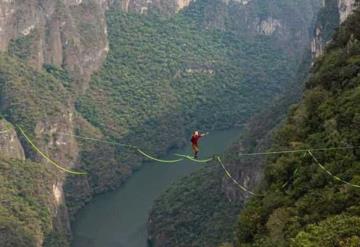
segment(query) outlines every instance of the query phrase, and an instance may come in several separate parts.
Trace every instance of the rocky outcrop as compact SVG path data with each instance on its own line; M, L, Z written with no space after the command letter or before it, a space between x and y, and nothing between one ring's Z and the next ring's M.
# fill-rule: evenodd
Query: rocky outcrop
M240 209L233 211L224 208L232 203L241 208L251 195L243 191L227 177L223 175L223 171L216 171L211 176L207 175L206 179L202 180L192 175L191 182L186 183L186 189L177 185L176 189L167 191L156 203L150 215L148 227L149 234L149 241L155 246L218 246L213 239L219 232L224 233L227 226L233 224ZM200 25L208 29L217 29L229 31L238 34L237 38L251 37L273 41L269 45L279 46L282 50L286 49L297 58L303 56L310 41L311 34L308 30L313 27L316 14L320 5L320 1L302 1L300 7L298 2L287 1L285 5L278 5L274 2L270 3L263 1L225 1L217 1L211 6L202 5L194 15L199 21L199 16L204 16L200 21ZM297 97L290 97L289 101L280 103L270 110L271 114L265 112L248 123L246 130L247 134L241 137L241 141L230 150L223 160L225 165L229 170L234 178L243 186L251 190L261 181L263 168L263 159L258 157L243 157L240 153L262 152L269 147L268 142L272 132L280 122L289 105ZM203 185L220 177L221 181L216 185L222 188L216 193L221 194L221 199L214 200L210 199L213 191ZM199 202L195 203L187 199L191 193L196 194L192 197L198 199L204 194L208 195L203 205L199 206ZM216 211L216 217L211 210L213 204L220 205L222 201L226 201L227 206L221 205ZM214 223L218 218L232 218L223 225ZM199 220L194 220L191 213L200 207L202 216L194 213ZM299 91L299 85L293 85L293 87L288 84L292 91ZM206 227L216 225L217 229L211 228L211 233L205 231ZM195 181L201 181L201 185L195 186L191 183ZM223 240L230 240L231 236L226 236ZM187 14L192 14L190 5ZM190 227L196 225L196 230ZM196 245L192 241L198 241ZM264 107L269 110L270 106ZM193 237L189 236L196 232Z
M193 0L118 0L113 3L115 7L121 8L123 10L127 12L129 11L133 11L138 13L145 14L152 10L158 11L162 14L169 15L169 14L173 14L187 7L192 1Z
M53 159L59 162L65 166L69 168L75 167L75 163L78 158L78 154L79 150L78 147L77 142L74 137L70 135L73 131L74 127L73 118L73 112L70 110L64 110L63 113L58 116L42 120L37 123L34 131L36 139L39 140L38 143L46 153L49 153Z
M63 109L59 109L59 113L54 116L49 116L44 119L39 120L36 124L34 131L34 136L36 143L42 151L49 155L52 160L54 160L62 166L69 169L76 169L79 165L79 149L77 140L72 135L76 124L74 118L74 110L69 106L64 105ZM49 190L51 197L51 212L53 219L54 231L63 233L67 236L71 236L71 230L69 212L66 203L66 197L64 191L64 185L69 178L64 173L60 173L56 168L57 178L51 181L51 188ZM46 160L33 152L29 152L29 156L28 158L45 164L53 169L53 166ZM86 193L82 189L75 193Z
M314 19L321 5L322 0L310 0L302 1L301 4L295 4L290 1L281 5L278 1L272 2L257 0L223 0L202 5L200 10L194 11L196 18L200 20L202 26L207 29L215 29L231 31L240 35L267 36L275 41L274 45L280 49L287 51L295 56L301 56L304 49L308 47L311 37L308 27L313 25ZM201 14L197 13L201 11Z
M313 58L317 58L323 55L326 43L330 41L333 33L334 33L336 28L346 20L353 12L358 6L357 0L324 0L322 4L323 4L319 14L318 18L311 43L311 50Z
M264 178L260 188L261 197L256 197L244 208L239 217L235 246L289 246L312 246L351 246L354 238L355 247L359 245L358 233L360 229L360 225L343 219L350 217L359 220L359 212L350 210L360 205L359 197L351 196L352 191L349 187L355 187L360 181L355 171L360 160L359 153L351 151L335 152L329 152L319 153L312 157L301 154L280 154L270 158L266 165ZM360 87L358 76L360 71L358 66L355 71L350 69L359 64L360 12L356 10L355 15L351 15L337 31L331 43L326 49L323 56L317 61L310 74L306 79L306 88L303 97L298 105L292 106L287 118L277 132L273 141L272 150L280 150L284 147L289 150L306 149L312 146L332 147L355 146L359 144L358 117L360 108L356 102L359 98L357 94ZM323 169L314 168L315 159ZM334 215L342 217L334 219Z
M267 36L271 35L278 29L282 27L281 23L279 20L275 19L271 18L273 17L268 17L267 19L263 20L260 21L257 27L257 31L261 34L267 35Z
M10 0L0 2L0 50L4 51L10 48L21 52L22 58L26 58L32 66L40 69L43 64L52 64L67 69L77 80L87 81L92 73L99 68L108 51L107 34L105 15L105 11L108 5L106 0L97 1L93 0L88 1L74 0L32 0L26 1Z
M58 178L56 174L48 167L43 164L31 162L29 160L23 161L8 158L0 156L0 192L1 197L0 204L0 226L1 230L0 239L0 246L34 247L53 246L58 246L67 247L67 238L70 233L70 227L69 220L64 203L61 199L61 184L57 183Z
M322 31L320 27L318 25L315 30L315 34L311 42L311 50L312 56L313 58L317 58L321 56L323 53L324 48L324 44L322 35Z
M107 51L107 33L104 12L108 4L104 1L72 1L68 0L54 1L41 0L43 1L16 1L0 2L1 11L6 9L6 18L1 19L0 25L7 35L1 37L0 41L3 50L15 51L15 55L19 56L36 68L35 70L18 60L6 55L0 57L0 73L2 77L0 84L0 111L7 114L9 121L20 125L31 138L35 145L52 159L62 166L71 169L77 168L80 164L78 141L71 135L75 129L73 99L69 92L63 87L62 82L47 74L36 70L41 68L43 64L50 63L67 69L74 77L79 79L70 82L84 81L101 63ZM56 179L50 181L47 188L49 201L51 205L51 216L54 222L55 232L65 232L70 235L69 216L63 187L68 178L64 173L55 168L39 154L22 137L23 151L14 129L0 136L0 156L21 159L38 163L56 173ZM78 181L85 184L84 188L73 192L77 195L92 193L86 177ZM80 91L86 83L73 84L73 88ZM29 40L30 44L25 51L21 49ZM15 140L13 144L9 145L11 140ZM4 128L0 124L0 132ZM18 29L13 28L17 23Z
M183 9L187 7L192 1L193 0L178 0L176 1L177 3L177 8L176 10L178 11Z
M355 4L356 0L338 0L338 6L340 19L340 23L342 23L347 19L350 14L352 14L356 7Z
M60 165L70 169L75 167L77 163L79 150L77 143L73 136L67 135L73 133L74 125L74 111L70 97L60 81L46 73L39 72L15 58L1 53L0 60L0 72L1 76L0 89L0 112L9 122L22 128L26 134L39 149ZM4 120L0 120L0 158L6 161L2 163L0 169L6 169L7 160L14 165L18 164L19 174L26 178L33 170L30 165L37 169L36 174L47 174L31 181L43 192L47 191L45 195L40 195L44 201L44 207L48 208L48 217L45 223L49 225L54 234L59 234L66 241L66 236L70 235L70 224L63 189L63 185L66 179L66 174L58 170L39 154L34 149L18 131L19 139L13 126ZM18 183L16 176L16 171L8 170L15 177L9 178L9 183ZM46 179L46 183L42 184L40 179ZM49 232L43 231L41 235L45 235ZM38 247L44 239L40 238Z
M107 32L105 17L105 11L109 6L109 1L83 0L31 0L27 1L13 0L0 1L0 50L7 50L24 59L35 68L40 69L45 64L51 64L61 67L70 72L77 81L87 81L92 73L99 68L108 51ZM86 166L94 171L88 178L78 179L70 187L77 191L70 191L75 198L67 197L72 203L77 202L85 203L94 193L99 193L115 187L125 178L131 175L131 168L126 166L119 166L115 148L101 149L101 146L89 147L88 150L82 149L83 156L81 161L77 140L67 134L74 132L74 109L61 101L59 108L53 108L56 114L43 116L30 126L35 129L32 134L37 145L52 158L68 168L76 167L77 162L83 161ZM279 14L262 16L254 15L252 11L244 8L250 7L255 0L238 0L224 1L226 6L221 5L220 12L226 8L225 13L210 13L206 27L218 26L224 28L227 22L220 20L231 12L233 2L240 8L239 15L232 16L229 20L238 32L242 33L244 27L255 35L265 35L282 39L284 44L297 37L302 37L298 41L300 45L307 37L306 28L302 28L299 32L289 35L290 25L284 25L284 17L280 15L289 11L287 10ZM173 14L185 8L190 4L191 0L125 0L121 1L110 1L116 6L126 11L133 11L144 14L152 10L167 14ZM49 197L52 203L51 215L59 228L69 229L67 210L64 201L63 185L66 178L60 174L46 189L51 192ZM0 155L21 159L25 158L24 152L16 136L16 132L13 130L4 134L4 140L0 139ZM236 173L239 180L246 186L252 186L251 181L255 181L249 171L243 170ZM185 72L190 73L198 73L215 74L214 70L210 67L193 66ZM42 158L37 155L28 146L25 152L28 158L34 161L44 162ZM238 197L235 190L224 181L224 190L230 199ZM77 90L85 88L87 83L81 83L79 88L75 85ZM100 157L107 157L107 161L96 160ZM28 77L25 81L31 81L34 77ZM305 21L308 25L310 18L306 17ZM40 97L35 94L31 98ZM21 115L19 119L26 117ZM9 146L11 139L13 144ZM92 136L93 132L87 135ZM44 87L44 83L39 86ZM74 212L79 208L74 208Z
M51 170L51 166L46 167L42 164L36 163L31 163L26 157L25 152L18 137L15 127L4 119L0 119L0 169L10 185L19 183L17 190L23 190L20 195L27 198L31 196L35 198L39 195L37 207L40 205L45 208L50 213L45 217L41 218L46 229L42 229L37 221L30 223L31 227L26 224L23 226L31 228L31 237L34 238L29 246L35 246L39 247L43 246L46 238L48 238L47 234L56 234L65 240L70 234L70 223L64 197L63 186L63 176L59 175L55 176ZM5 200L0 202L0 209L5 206L9 210L18 210L13 204L16 205L16 200L12 201L9 199L8 189L12 187L9 185L9 188L5 186L1 188L2 200ZM6 222L0 221L0 225L4 228L2 233L6 238L0 237L0 244L7 244L11 243L13 234L11 228L6 228ZM56 140L50 140L48 147L52 147L55 145L64 144L68 141L58 139ZM31 216L25 214L13 214L27 222ZM34 189L24 189L20 181L29 179L30 175L31 181L26 182L26 186ZM56 158L64 160L66 153L60 152ZM30 210L34 210L29 208L29 204L25 203L21 206ZM53 125L52 130L59 129L64 126L59 127ZM20 234L20 238L27 236ZM2 204L9 200L8 204ZM5 210L4 214L9 213ZM31 195L27 194L31 191ZM38 214L34 211L34 215ZM18 200L21 202L24 200Z
M16 132L14 128L10 123L3 119L1 120L0 118L0 156L3 157L12 159L25 160L25 156L23 148L19 140Z

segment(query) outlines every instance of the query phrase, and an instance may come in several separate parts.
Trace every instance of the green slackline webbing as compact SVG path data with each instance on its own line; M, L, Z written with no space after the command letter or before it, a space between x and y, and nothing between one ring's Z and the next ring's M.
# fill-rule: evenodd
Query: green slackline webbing
M354 149L359 147L348 146L350 147L342 147L322 148L306 149L292 150L276 151L268 152L246 153L241 153L237 155L240 156L247 156L268 155L278 154L293 153L297 153L301 152L306 154L310 151L320 151L335 150ZM70 134L66 134L64 135L69 135L82 139L95 141L110 144L123 146L132 148L136 148L138 152L148 158L159 162L168 163L175 163L182 160L163 160L155 158L145 153L139 149L139 150L134 146L119 143L113 142L104 141L99 139L79 136L74 135ZM192 157L187 155L175 154L176 155L198 163L206 163L213 160L213 158L202 160L193 159ZM334 175L334 179L341 181L341 179L335 176ZM225 173L228 175L231 173ZM346 183L348 182L344 181L342 181Z
M59 133L61 134L69 136L72 136L79 139L88 140L102 143L120 146L131 148L134 148L138 152L147 158L149 158L149 159L163 163L175 163L183 160L184 159L169 160L165 160L156 158L148 154L147 154L140 149L135 146L121 143L115 142L105 141L100 139L82 136L71 134L63 133Z
M247 153L239 153L238 156L248 156L267 155L277 154L294 153L306 153L309 151L322 151L335 150L356 149L360 148L360 146L348 146L346 147L339 147L323 148L303 149L294 150L274 151L267 152ZM109 144L122 146L132 148L138 148L135 146L129 145L121 143L114 142L104 141L100 139L87 137L64 133L60 133L62 134L72 136L76 138L88 140L105 143ZM213 158L208 158L211 159Z
M224 170L226 175L227 175L227 177L231 179L234 184L238 186L242 191L243 189L243 191L255 196L259 196L257 194L249 190L243 186L234 178L232 176L223 163L220 157L218 156L216 157L219 163Z
M353 184L346 181L333 174L322 165L319 161L313 154L310 150L308 150L308 154L312 157L316 164L330 176L334 178L336 180L348 185L356 188L360 188L360 185Z
M195 159L192 157L188 155L176 154L175 154L176 156L183 157L194 162L201 163L207 163L213 160L215 159L213 158L212 158L201 160Z
M39 153L39 154L53 165L59 169L67 173L69 173L75 175L85 175L88 173L83 172L79 172L70 170L65 168L61 166L51 159L40 150L31 140L26 134L21 127L17 126L21 133L29 144L31 145L33 149Z
M347 182L336 176L335 176L330 172L323 166L321 164L310 151L323 151L334 150L355 149L360 147L349 146L347 147L338 147L324 148L304 149L292 150L276 151L268 152L246 153L241 153L237 156L247 156L270 155L276 154L295 153L309 153L319 166L322 169L335 179L351 186L358 188L360 188L360 186ZM73 136L80 139L89 140L103 143L121 146L136 149L137 152L149 159L163 163L176 163L181 161L184 159L168 160L159 159L147 154L140 149L135 146L114 142L106 141L99 139L81 136L71 134L61 133L65 135ZM230 173L222 162L220 156L214 157L217 159L224 170L226 175L242 190L250 194L257 195L250 191L233 178ZM174 155L185 158L194 162L201 163L206 163L214 160L214 158L210 158L202 160L198 160L191 157L191 156L179 154ZM40 154L60 169L65 169L53 162L38 149L31 143L30 139L27 139L32 146L39 152L40 151ZM24 134L22 130L20 131Z
M164 160L153 157L145 153L141 150L137 148L137 151L141 154L149 159L163 163L176 163L181 161L184 159L168 160Z
M277 154L294 153L305 153L309 151L321 151L336 150L353 149L360 148L360 146L355 147L353 146L349 146L347 147L341 147L323 148L305 149L292 150L276 151L267 152L249 153L239 153L238 156L250 156L267 155Z

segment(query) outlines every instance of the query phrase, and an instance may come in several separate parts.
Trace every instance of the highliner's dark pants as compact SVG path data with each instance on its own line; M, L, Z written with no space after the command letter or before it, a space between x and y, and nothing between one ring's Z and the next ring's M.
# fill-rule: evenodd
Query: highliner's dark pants
M194 144L192 144L192 150L194 154L194 158L197 158L198 157L199 147L198 145Z

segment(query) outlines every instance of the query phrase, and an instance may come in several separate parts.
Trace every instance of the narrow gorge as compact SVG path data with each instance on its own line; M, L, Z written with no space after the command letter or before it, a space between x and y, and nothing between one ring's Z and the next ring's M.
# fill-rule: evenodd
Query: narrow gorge
M206 131L241 130L242 136L225 153L226 160L237 179L251 188L259 184L263 176L264 160L252 159L238 161L235 153L262 150L270 147L272 133L284 121L288 106L299 101L311 63L326 53L325 48L337 27L355 11L355 0L245 0L26 0L0 0L0 246L70 247L73 234L72 229L77 213L99 194L125 188L128 181L146 166L145 158L133 151L111 143L123 143L136 146L159 158L187 146L192 130L197 129ZM239 191L215 168L203 170L176 182L157 199L151 212L147 207L149 240L155 246L217 246L232 239L236 217L249 197ZM210 190L218 192L217 198L236 205L228 215L215 202L206 202L200 213L191 199ZM76 176L62 172L53 163L71 170L87 172L85 176ZM183 214L198 215L186 223L182 222ZM187 208L179 211L178 207Z

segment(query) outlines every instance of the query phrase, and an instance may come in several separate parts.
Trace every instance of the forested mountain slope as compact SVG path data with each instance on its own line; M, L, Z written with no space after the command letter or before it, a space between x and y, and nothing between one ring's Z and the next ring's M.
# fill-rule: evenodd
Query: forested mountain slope
M314 14L320 5L315 1L304 1L300 3L278 0L265 4L253 0L245 5L241 3L203 0L194 2L177 15L167 18L153 14L147 16L113 10L108 13L108 26L110 49L108 57L100 71L94 75L89 88L77 102L77 109L90 122L108 134L125 141L130 140L137 143L141 140L142 144L146 149L156 147L160 152L184 142L182 137L192 128L217 129L240 126L252 115L284 92L294 78L306 46L310 39L308 29L313 22ZM223 21L208 23L209 19L224 16ZM118 131L110 131L103 126L108 126ZM294 17L290 19L289 12ZM224 11L219 13L219 8ZM224 23L220 28L219 23Z
M166 246L176 243L180 246L216 246L221 241L231 241L233 230L237 221L237 216L245 201L249 198L249 194L245 193L224 176L220 167L213 167L189 177L174 185L156 201L149 219L149 228L150 238L155 246ZM241 138L224 156L225 164L238 181L248 188L253 188L262 178L262 170L266 163L265 157L252 157L236 156L239 153L263 152L271 146L272 136L281 125L283 120L286 116L289 106L299 101L301 97L301 90L308 75L308 70L312 59L321 55L326 44L332 36L340 23L340 16L351 13L343 8L339 9L339 3L335 0L327 0L321 9L316 19L311 47L298 71L296 79L291 85L297 85L289 88L284 96L274 101L248 122Z
M76 144L72 138L57 135L53 132L60 131L68 132L72 125L71 107L67 93L62 83L50 74L37 71L18 59L1 53L0 58L0 93L1 97L0 136L0 168L1 172L0 187L0 221L1 229L0 246L66 246L70 232L69 220L62 190L64 176L56 169L42 161L40 157L17 131L19 127L24 128L35 143L54 159L70 168L76 165L71 161L76 159Z
M263 197L254 197L246 206L241 214L237 229L237 246L356 246L360 245L359 189L338 181L323 171L309 155L299 154L276 155L269 160L265 172L265 177L259 192ZM352 146L356 147L360 146L359 118L360 82L359 78L360 66L359 60L360 52L360 12L356 11L344 24L336 34L324 54L316 63L312 71L311 78L307 81L305 94L300 104L292 109L286 122L277 133L272 149L276 150L285 149L305 149L315 147L335 147ZM355 149L322 151L313 153L316 157L331 173L352 184L360 185L360 159L358 147Z
M56 173L42 164L25 161L1 158L0 161L0 198L1 202L0 209L0 221L1 229L0 240L1 246L34 247L40 246L55 247L66 247L70 233L70 228L67 213L62 202L63 198L59 197L54 197L50 194L58 189L54 184L57 180ZM57 215L58 220L54 219L54 215Z
M217 129L243 125L250 116L282 94L295 76L303 52L310 39L308 30L321 3L316 0L296 1L274 0L265 4L260 1L217 1L213 0L183 1L172 1L162 5L163 1L157 1L153 11L148 11L148 15L139 15L137 7L147 3L143 1L64 1L19 1L0 2L3 17L0 21L0 113L5 123L1 129L1 169L6 175L6 180L1 180L0 222L7 225L0 244L27 243L34 240L34 246L67 246L70 229L69 218L94 195L120 186L141 163L138 156L112 146L76 139L73 134L136 144L155 154L163 153L172 147L183 144L191 128ZM68 176L56 170L33 149L20 133L18 127L22 128L39 148L60 164L69 169L80 169L87 172L87 176L80 177ZM40 219L32 226L28 223L35 218ZM7 130L6 125L12 129L11 134L2 132ZM24 181L35 191L24 188ZM14 219L14 224L8 225L8 218Z

